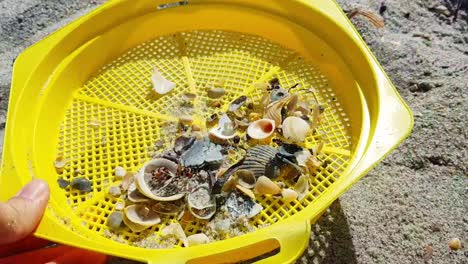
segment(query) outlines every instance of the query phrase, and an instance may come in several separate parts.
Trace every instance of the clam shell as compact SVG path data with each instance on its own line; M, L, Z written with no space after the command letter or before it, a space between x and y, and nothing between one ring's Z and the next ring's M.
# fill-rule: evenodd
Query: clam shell
M249 189L243 186L238 184L237 186L236 184L236 188L244 194L249 197L253 199L255 199L255 195L252 190Z
M178 165L171 161L163 158L159 158L150 161L144 165L142 169L135 175L135 181L137 189L144 195L147 197L157 201L172 201L177 200L181 198L185 195L185 186L179 186L177 180ZM164 186L152 186L151 181L152 177L151 172L156 169L162 167L167 168L169 172L173 174L172 178L166 181L162 184L160 184ZM168 195L162 196L157 192L166 189L175 189Z
M294 187L294 191L296 191L298 195L298 200L300 201L308 194L309 190L309 179L307 175L303 174L298 178L298 180Z
M236 134L235 131L235 125L229 118L225 113L220 119L217 126L213 128L208 132L210 136L216 138L214 139L226 140L234 138Z
M275 125L277 126L281 125L282 121L281 109L282 109L284 105L288 102L289 98L289 96L287 96L287 97L271 103L266 107L264 115L264 118L269 119L271 119L275 121Z
M269 161L274 158L277 153L276 149L270 146L266 145L262 145L260 146L256 146L248 150L244 159L238 169L243 169L248 170L254 173L255 177L257 178L265 174L265 168Z
M123 215L123 220L124 224L128 227L134 232L140 232L144 230L149 228L151 226L146 226L134 223L128 219L126 215L124 213Z
M144 195L137 189L136 184L133 180L132 181L129 186L127 192L127 198L132 202L137 203L150 201L150 199Z
M204 219L205 220L211 218L215 214L216 210L216 203L215 198L210 195L210 191L207 185L201 185L195 189L188 195L187 200L188 207L190 212L196 217L200 219Z
M274 132L275 130L275 124L276 124L275 120L269 119L261 119L251 123L247 129L247 134L252 138L257 140L261 140L269 138Z
M184 210L185 205L185 201L183 199L179 199L181 200L166 202L159 202L152 204L151 209L152 210L157 213L161 215L172 216L176 216L180 214L180 212Z
M304 142L306 137L310 130L310 126L309 125L306 121L301 118L293 116L290 116L285 119L282 125L283 135L286 139L291 141L293 142L302 143Z
M161 222L161 220L159 216L156 212L150 210L146 205L142 204L138 204L136 205L131 205L127 207L124 209L124 213L127 219L131 222L142 226L149 227L157 224Z
M299 194L295 191L291 189L283 189L281 193L283 202L286 203L292 202L293 201L297 199L298 195Z
M281 193L281 188L275 183L265 176L262 176L258 178L254 189L256 193L265 194L273 195Z
M205 234L201 233L197 234L195 234L187 237L187 242L188 246L194 246L204 244L206 244L210 242L210 240Z

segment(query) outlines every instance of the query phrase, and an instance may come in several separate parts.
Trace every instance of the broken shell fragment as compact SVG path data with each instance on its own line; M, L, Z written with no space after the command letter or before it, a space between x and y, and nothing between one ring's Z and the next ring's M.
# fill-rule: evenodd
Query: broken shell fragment
M298 200L300 201L308 194L309 190L309 180L307 175L303 174L298 178L298 180L294 187L294 191L296 191L298 195Z
M154 69L152 77L151 75L151 79L153 86L153 90L158 94L162 95L166 94L175 88L176 84L170 81L163 77L163 76L155 67Z
M250 124L247 130L247 134L252 138L258 140L263 140L267 139L274 133L275 129L275 121L271 119L261 119L256 121L255 121Z
M253 188L255 186L256 180L255 176L253 172L245 169L240 169L236 171L234 175L237 177L237 184L249 189Z
M179 240L183 242L184 246L186 247L188 246L187 239L186 235L182 227L179 223L171 223L171 224L163 228L161 231L162 236L173 236Z
M125 208L124 211L125 215L130 222L143 226L148 227L155 225L161 222L161 220L159 216L156 212L150 210L146 205L142 204L137 204L139 205L131 205Z
M54 167L55 167L57 172L59 173L63 172L64 167L67 165L68 160L67 160L62 156L58 156L54 162Z
M146 202L150 200L149 198L144 195L137 189L136 184L133 178L132 178L127 190L127 198L132 202L137 203Z
M178 165L170 160L162 158L158 158L150 161L143 166L135 176L135 181L137 189L144 195L147 197L157 201L173 201L182 198L185 194L185 184L182 183L183 179L177 177Z
M60 188L64 189L68 187L70 185L70 181L68 181L62 178L59 178L57 181L58 184Z
M238 184L237 186L236 184L236 187L240 192L249 197L253 199L255 199L255 195L252 190L249 189L243 186Z
M310 130L310 126L309 125L306 121L301 118L293 116L290 116L285 119L282 125L283 135L286 139L291 141L293 142L302 143L304 142L306 137Z
M225 113L220 119L218 123L218 126L213 128L208 132L210 136L220 140L226 140L234 138L236 134L235 131L235 126L234 124Z
M78 190L82 192L91 192L92 190L92 183L87 179L83 177L78 177L80 178L76 178L71 181L70 186L73 189Z
M237 98L233 101L231 103L228 110L229 112L233 112L240 108L246 102L247 98L247 96L243 95Z
M265 176L262 176L258 178L254 188L255 192L259 193L260 194L266 194L273 195L281 193L281 188L275 183Z
M277 126L281 125L282 121L282 117L281 112L284 105L288 102L289 98L289 96L288 96L281 99L271 103L266 107L265 111L264 118L271 119L275 121L275 125Z
M120 201L116 203L114 208L116 209L114 210L121 211L125 208L125 202L121 201Z
M289 101L287 105L287 108L288 112L292 112L296 110L299 99L299 96L296 94L295 94L291 96Z
M224 89L220 88L212 88L207 91L207 96L212 99L216 99L221 97L227 92Z
M249 125L248 121L235 119L234 121L236 128L237 128L243 131L243 130L247 129Z
M123 216L122 212L113 212L108 216L106 224L109 228L115 230L119 229L122 225L123 220Z
M173 216L177 216L180 212L184 210L185 203L184 199L180 199L176 201L164 202L158 202L152 205L151 209L161 215Z
M294 155L295 157L298 165L301 166L306 167L307 165L307 161L310 157L312 155L309 150L305 149L302 150L294 153Z
M197 245L206 244L210 242L210 239L204 234L202 233L198 233L200 234L196 234L188 236L186 240L187 240L187 242L188 246L195 246Z
M135 223L131 221L127 218L126 214L123 214L123 220L124 224L128 227L134 232L140 232L150 227L151 226L146 226L138 224Z
M284 203L288 203L293 201L297 199L298 195L299 194L295 191L291 189L283 189L281 193L282 197Z
M116 197L120 196L121 194L121 189L117 186L111 186L108 190L108 192L111 196Z
M115 175L116 179L120 180L121 178L122 180L124 176L125 176L127 172L126 171L123 167L119 166L118 165L115 169Z
M123 178L122 181L121 186L122 190L127 191L130 185L134 180L134 173L130 172L127 172Z

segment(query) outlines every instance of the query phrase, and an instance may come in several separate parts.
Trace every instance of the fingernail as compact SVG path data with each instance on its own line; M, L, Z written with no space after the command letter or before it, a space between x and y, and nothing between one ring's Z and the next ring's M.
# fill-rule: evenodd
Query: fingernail
M19 191L16 196L21 197L27 199L34 200L38 198L40 198L47 193L48 189L48 184L41 180L33 180L30 182Z

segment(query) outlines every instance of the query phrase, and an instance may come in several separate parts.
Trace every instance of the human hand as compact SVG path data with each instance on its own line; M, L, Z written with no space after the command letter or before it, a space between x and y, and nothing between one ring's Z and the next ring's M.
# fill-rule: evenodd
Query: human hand
M18 263L41 264L71 264L94 263L98 264L107 262L107 256L97 253L72 247L53 244L52 242L44 240L31 236L41 219L47 205L50 193L47 183L41 180L33 180L25 186L13 197L6 202L0 202L0 264L14 264Z

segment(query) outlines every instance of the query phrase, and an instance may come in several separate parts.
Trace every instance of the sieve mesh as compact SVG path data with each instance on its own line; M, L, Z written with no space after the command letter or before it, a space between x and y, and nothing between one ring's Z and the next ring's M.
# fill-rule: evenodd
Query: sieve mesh
M308 101L317 102L326 107L321 124L315 133L307 138L309 145L315 145L320 141L325 141L324 156L326 161L315 175L311 175L310 192L303 200L284 204L281 200L270 197L257 197L264 210L250 221L254 228L276 223L310 206L338 179L346 167L350 154L349 122L325 76L315 67L290 50L264 38L232 32L214 31L194 31L165 36L143 43L133 48L103 67L76 93L61 126L58 149L69 162L61 176L67 180L85 176L93 182L93 191L87 195L76 191L64 191L70 207L81 220L81 224L93 231L117 241L143 247L157 247L156 243L142 243L142 241L158 241L161 228L176 220L172 217L147 230L136 233L127 228L118 233L111 233L105 224L107 216L112 212L119 199L106 194L108 188L119 183L114 177L114 168L121 165L128 171L135 171L154 154L154 143L161 142L161 148L168 147L173 139L174 127L173 122L179 115L191 110L181 106L183 94L189 92L198 94L195 104L196 116L205 117L214 111L208 105L213 101L206 96L205 87L210 83L225 79L227 94L219 102L225 107L235 98L247 92L257 101L261 96L261 91L256 90L254 83L277 77L285 88L299 83L300 87L295 91ZM155 66L167 78L178 85L169 95L160 97L152 95L150 77ZM204 224L198 221L182 224L186 234L197 233ZM285 182L291 188L294 182Z

